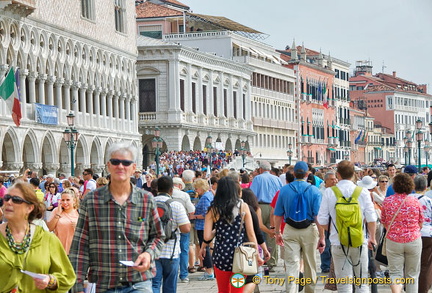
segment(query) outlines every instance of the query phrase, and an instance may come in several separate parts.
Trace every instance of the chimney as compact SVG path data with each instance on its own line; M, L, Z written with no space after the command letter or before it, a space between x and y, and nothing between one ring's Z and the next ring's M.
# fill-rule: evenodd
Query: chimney
M396 78L396 71L393 71L393 77Z

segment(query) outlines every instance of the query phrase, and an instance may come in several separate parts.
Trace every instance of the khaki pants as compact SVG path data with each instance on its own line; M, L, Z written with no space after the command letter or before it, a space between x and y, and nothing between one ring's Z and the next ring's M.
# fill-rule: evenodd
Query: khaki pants
M414 292L418 292L418 280L420 272L420 264L422 249L422 242L421 237L411 242L405 243L400 243L387 239L386 242L386 247L389 271L392 282L401 284L402 278L413 278L414 281L405 279L407 281L406 286L406 293Z
M316 249L319 237L317 228L315 223L311 225L307 228L303 229L296 229L287 224L285 227L283 232L285 264L286 268L286 292L294 293L298 292L298 282L288 280L299 277L301 259L303 259L304 265L304 279L309 278L314 281L316 280ZM305 293L313 293L315 290L315 282L305 284Z
M264 232L265 237L265 241L268 248L271 254L271 258L267 261L267 265L270 266L276 266L278 261L278 248L276 244L275 238L271 238L265 233ZM267 227L270 227L270 223L271 211L272 207L268 204L260 204L261 211L262 215L262 220L263 224Z

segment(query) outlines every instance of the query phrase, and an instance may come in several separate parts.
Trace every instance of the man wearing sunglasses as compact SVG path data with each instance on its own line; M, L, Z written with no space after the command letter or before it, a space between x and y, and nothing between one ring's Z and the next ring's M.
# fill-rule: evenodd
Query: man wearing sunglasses
M97 292L135 292L139 293L152 292L152 287L151 279L156 275L156 269L153 262L158 257L163 246L163 232L153 196L149 193L132 185L130 179L136 168L136 159L137 149L131 145L120 143L109 146L107 167L110 177L110 184L88 193L80 205L79 217L70 252L70 259L77 275L77 282L72 289L72 293L79 293L84 291L83 284L88 271L88 282L95 283ZM123 261L129 262L124 265Z

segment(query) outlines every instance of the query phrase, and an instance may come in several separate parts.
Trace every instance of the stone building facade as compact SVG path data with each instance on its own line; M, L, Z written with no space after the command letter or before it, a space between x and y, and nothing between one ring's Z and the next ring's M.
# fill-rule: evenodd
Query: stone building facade
M75 116L75 127L81 133L75 150L76 164L73 168L78 175L85 168L92 167L97 173L101 173L105 167L107 146L117 141L126 141L141 149L141 142L137 123L138 109L136 77L136 44L135 7L132 1L121 0L113 1L105 0L101 1L87 0L76 1L32 0L4 1L0 4L0 76L4 76L10 67L19 68L21 88L21 104L22 118L20 127L16 127L11 118L11 113L4 101L0 101L0 168L4 170L23 170L28 168L41 174L62 172L67 174L71 171L70 160L70 152L63 138L63 132L67 126L66 117L71 111ZM52 114L57 122L52 125L41 123L36 112L36 105L51 106L56 110Z

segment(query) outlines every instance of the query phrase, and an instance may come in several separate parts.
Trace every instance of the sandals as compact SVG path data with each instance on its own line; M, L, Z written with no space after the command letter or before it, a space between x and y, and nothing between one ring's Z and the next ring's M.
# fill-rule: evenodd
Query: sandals
M206 268L204 267L200 267L202 266L198 267L197 271L200 272L205 272L206 270Z
M196 273L197 271L198 270L194 267L188 267L188 272L191 273Z

